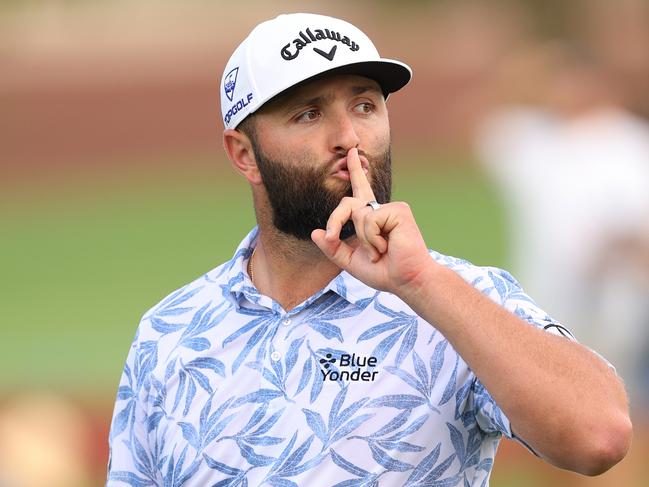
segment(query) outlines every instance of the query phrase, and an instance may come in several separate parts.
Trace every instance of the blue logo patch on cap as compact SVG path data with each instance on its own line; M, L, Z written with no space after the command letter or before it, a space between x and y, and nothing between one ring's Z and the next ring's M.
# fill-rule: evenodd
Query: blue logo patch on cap
M231 102L233 99L239 67L236 67L229 72L226 76L224 80L224 90L227 97Z

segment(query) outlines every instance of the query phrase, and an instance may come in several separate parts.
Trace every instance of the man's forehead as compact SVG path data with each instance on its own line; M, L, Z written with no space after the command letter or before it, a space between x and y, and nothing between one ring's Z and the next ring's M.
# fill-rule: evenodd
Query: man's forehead
M271 109L277 107L282 107L301 103L316 98L330 96L337 90L350 95L355 95L367 92L375 92L383 97L383 93L378 83L373 79L358 75L344 74L331 74L320 76L315 79L309 80L293 87L285 91L268 102L262 110L267 107Z

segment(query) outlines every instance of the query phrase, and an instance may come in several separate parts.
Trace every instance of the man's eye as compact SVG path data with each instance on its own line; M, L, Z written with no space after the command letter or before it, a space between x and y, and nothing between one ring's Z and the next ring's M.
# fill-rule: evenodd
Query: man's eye
M368 114L372 113L374 109L374 105L368 102L364 102L357 105L356 104L355 110L359 113L364 114Z
M320 114L317 110L310 110L301 114L297 117L297 121L300 122L309 122L314 121L318 119Z

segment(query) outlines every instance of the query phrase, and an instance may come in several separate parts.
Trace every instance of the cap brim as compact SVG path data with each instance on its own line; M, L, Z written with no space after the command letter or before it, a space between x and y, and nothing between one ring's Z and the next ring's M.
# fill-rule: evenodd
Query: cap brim
M403 63L395 60L386 59L382 59L377 61L367 61L340 66L327 71L322 72L306 81L312 80L323 75L332 74L354 74L364 76L374 80L380 85L384 95L386 96L403 88L411 79L412 73L409 67Z
M407 65L398 61L389 59L382 59L374 61L366 61L344 65L320 72L317 74L288 87L273 95L261 105L249 114L254 113L264 106L286 94L288 91L299 87L323 77L335 74L352 74L366 77L375 80L380 86L384 96L387 98L389 94L398 91L408 83L412 77L412 71Z

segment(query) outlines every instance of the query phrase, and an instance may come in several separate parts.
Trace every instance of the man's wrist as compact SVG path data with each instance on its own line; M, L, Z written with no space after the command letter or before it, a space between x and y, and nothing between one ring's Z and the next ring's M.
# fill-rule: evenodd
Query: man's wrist
M420 309L424 303L430 304L430 298L435 295L435 290L444 278L446 268L431 258L421 268L419 272L403 286L398 294L410 307Z

